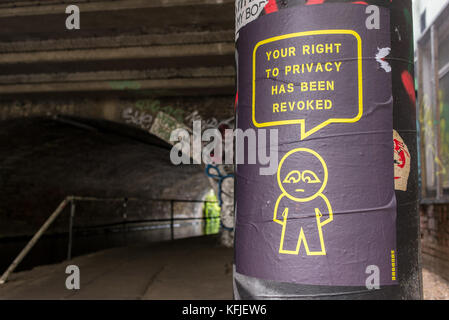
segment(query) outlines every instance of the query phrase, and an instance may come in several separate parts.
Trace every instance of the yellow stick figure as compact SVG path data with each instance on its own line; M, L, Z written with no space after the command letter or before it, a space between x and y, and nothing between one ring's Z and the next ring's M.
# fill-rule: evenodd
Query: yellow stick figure
M328 171L326 163L318 153L310 149L304 148L299 148L288 152L280 162L277 173L277 180L282 193L276 202L274 213L273 221L283 226L282 230L279 253L283 254L298 255L300 251L301 245L303 245L308 256L322 256L326 255L326 250L323 235L323 227L333 221L333 215L332 208L327 198L323 193L328 181Z

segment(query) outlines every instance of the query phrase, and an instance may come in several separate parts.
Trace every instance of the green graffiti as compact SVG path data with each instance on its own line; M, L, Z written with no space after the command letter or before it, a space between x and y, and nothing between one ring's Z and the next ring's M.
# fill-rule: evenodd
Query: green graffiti
M112 89L117 90L124 90L128 89L135 90L139 90L141 87L140 83L136 81L109 81L109 85Z
M440 111L439 109L440 117L440 153L442 164L444 168L449 168L449 126L447 125L447 121L449 118L449 99L445 98L445 94L441 89L439 93L440 99ZM449 170L444 170L443 175L443 187L449 187Z
M218 204L217 199L215 195L212 190L207 194L205 201L215 201L213 202L206 202L203 208L203 212L205 220L204 229L204 235L218 234L220 227L220 216L221 210Z
M180 123L175 119L169 115L162 112L159 112L155 120L151 129L151 133L155 134L156 135L165 141L169 141L170 139L171 132L176 129L182 127L182 124Z
M426 159L428 155L433 158L435 167L435 175L439 175L447 179L449 170L447 170L449 162L449 150L447 146L449 145L449 132L446 132L447 129L446 124L444 112L448 110L446 104L440 103L440 122L435 117L432 106L430 102L430 98L426 95L424 95L419 119L420 123L422 140L425 142L424 159ZM438 133L440 136L440 152L439 154L435 144ZM440 124L440 132L436 133L436 127ZM440 102L442 96L440 91Z

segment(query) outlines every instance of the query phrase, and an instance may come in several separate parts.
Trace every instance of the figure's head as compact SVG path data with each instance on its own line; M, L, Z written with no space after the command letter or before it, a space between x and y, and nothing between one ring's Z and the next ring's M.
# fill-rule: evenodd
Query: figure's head
M313 200L321 194L327 185L328 177L328 172L326 164L320 155L311 149L299 148L291 151L284 156L279 165L277 176L279 186L283 193L291 200L299 202L307 202Z

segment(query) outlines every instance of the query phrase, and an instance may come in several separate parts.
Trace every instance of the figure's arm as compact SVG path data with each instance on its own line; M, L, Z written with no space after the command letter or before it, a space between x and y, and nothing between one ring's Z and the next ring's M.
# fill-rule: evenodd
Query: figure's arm
M283 197L283 195L281 195L278 199L275 206L274 212L273 221L281 225L284 225L284 218L288 212L288 208L285 208L283 211L282 208L279 208L279 205Z
M328 198L323 195L322 194L321 198L325 201L327 209L328 216L327 219L324 220L320 222L321 226L327 225L329 223L333 221L333 213L332 208L330 204ZM317 214L318 213L322 218L323 215L321 211L317 208L315 209Z

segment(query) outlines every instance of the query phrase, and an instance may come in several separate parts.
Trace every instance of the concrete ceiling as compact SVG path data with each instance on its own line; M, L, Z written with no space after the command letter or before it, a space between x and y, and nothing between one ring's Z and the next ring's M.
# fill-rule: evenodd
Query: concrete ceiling
M91 92L121 94L110 83L116 81L139 81L139 90L149 90L153 96L218 94L231 96L234 92L234 2L230 0L157 0L146 1L132 0L110 1L71 1L80 6L81 30L67 30L65 24L67 3L60 1L9 1L0 3L0 90L3 100L31 94L49 95L55 93L75 93Z

